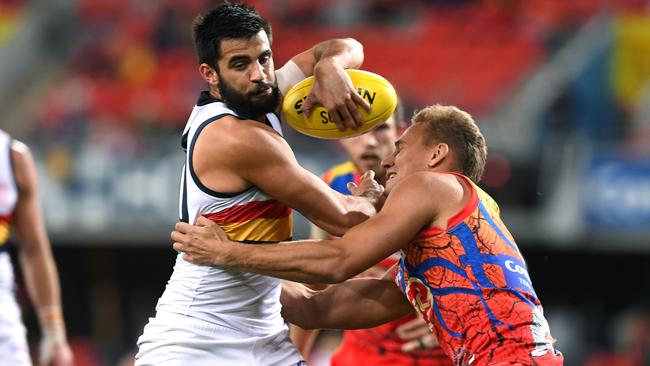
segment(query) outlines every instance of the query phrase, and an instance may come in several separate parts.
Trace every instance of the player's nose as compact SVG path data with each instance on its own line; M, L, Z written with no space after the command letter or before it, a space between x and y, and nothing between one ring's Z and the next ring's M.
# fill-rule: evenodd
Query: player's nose
M394 161L394 153L393 153L389 155L381 161L381 164L384 169L390 168L393 165Z
M252 67L250 74L250 80L254 82L265 81L266 81L266 74L263 65L262 65L258 62L254 62L251 67Z

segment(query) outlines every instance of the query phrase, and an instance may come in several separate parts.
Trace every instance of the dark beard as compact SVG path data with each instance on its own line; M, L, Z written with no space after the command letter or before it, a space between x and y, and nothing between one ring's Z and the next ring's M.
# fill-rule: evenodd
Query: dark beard
M256 101L251 100L245 95L235 90L219 76L219 80L218 89L222 98L226 105L241 117L248 119L256 119L268 113L276 111L280 100L280 93L277 84L262 83L258 83L256 90L252 92L261 91L270 86L272 90L270 95Z

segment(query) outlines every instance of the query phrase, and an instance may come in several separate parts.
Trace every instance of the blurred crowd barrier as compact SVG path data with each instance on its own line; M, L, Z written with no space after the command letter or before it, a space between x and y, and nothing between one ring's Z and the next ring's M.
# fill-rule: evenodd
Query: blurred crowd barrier
M650 22L641 1L430 1L284 1L251 1L273 23L275 64L281 65L293 55L322 40L340 36L354 36L364 44L366 56L364 68L384 75L395 84L409 113L420 106L435 103L454 104L474 114L487 136L491 154L483 186L500 201L515 233L523 235L525 240L573 245L588 238L604 245L623 225L633 247L644 247L645 224L650 211L647 194L648 126L648 51ZM183 160L177 137L202 86L192 48L190 26L193 17L211 2L207 1L124 2L115 0L83 0L76 3L73 19L80 30L62 67L51 73L51 80L24 109L20 130L36 151L43 180L43 200L51 234L59 241L83 243L125 241L158 242L176 218L178 172ZM577 70L563 81L559 90L541 90L529 99L545 99L547 94L556 95L541 112L532 113L504 128L493 121L515 95L567 46L576 33L596 18L605 16L604 26L595 30L602 39L602 51L581 60ZM320 175L333 162L345 159L335 143L322 143L287 132L299 156L312 171ZM517 124L526 125L526 133L538 136L525 146L527 159L504 148L503 144L524 137L512 132ZM613 163L623 172L629 163L637 167L625 176L611 175ZM306 232L306 224L298 219L296 238ZM148 236L141 236L140 227L150 228ZM530 221L539 221L535 229L528 229Z

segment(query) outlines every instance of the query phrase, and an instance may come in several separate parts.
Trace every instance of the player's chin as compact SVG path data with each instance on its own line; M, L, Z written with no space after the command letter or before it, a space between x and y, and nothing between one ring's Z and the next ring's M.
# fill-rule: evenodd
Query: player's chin
M385 195L388 195L392 189L394 185L394 183L390 180L385 183L384 192Z

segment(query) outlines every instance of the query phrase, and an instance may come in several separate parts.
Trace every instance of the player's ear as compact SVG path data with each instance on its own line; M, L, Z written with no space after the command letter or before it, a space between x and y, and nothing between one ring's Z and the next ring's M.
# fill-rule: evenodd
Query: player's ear
M211 86L216 87L219 83L219 79L217 71L212 67L205 63L203 63L199 65L199 72L201 76L204 80L207 83Z
M434 167L441 163L445 159L449 153L449 146L445 143L438 143L431 149L430 154L430 158L428 164L429 167Z

